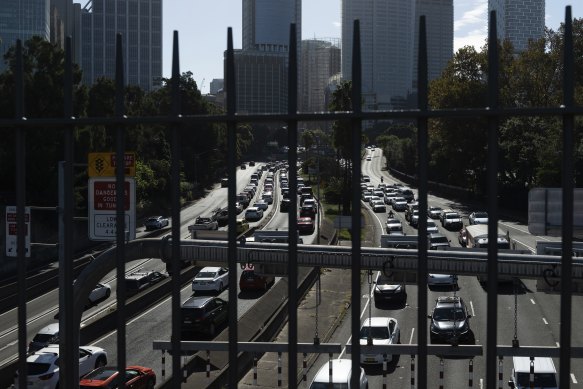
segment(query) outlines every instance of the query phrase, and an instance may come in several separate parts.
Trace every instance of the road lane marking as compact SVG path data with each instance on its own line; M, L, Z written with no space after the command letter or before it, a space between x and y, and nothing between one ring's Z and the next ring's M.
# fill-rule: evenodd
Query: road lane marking
M480 389L483 389L483 379L480 379L479 381L479 385Z
M571 378L573 384L577 384L578 383L574 374L575 373L572 373L570 374Z
M560 347L560 343L558 342L556 342L556 345L559 349Z
M548 321L543 317L542 319L545 324L548 325Z
M475 313L474 309L473 302L474 301L470 300L470 305L472 313L472 317L475 317Z
M535 303L534 299L531 298L530 300L533 305L536 305L536 301Z
M413 340L414 332L415 332L415 328L413 327L411 331L411 334L409 344L412 344Z

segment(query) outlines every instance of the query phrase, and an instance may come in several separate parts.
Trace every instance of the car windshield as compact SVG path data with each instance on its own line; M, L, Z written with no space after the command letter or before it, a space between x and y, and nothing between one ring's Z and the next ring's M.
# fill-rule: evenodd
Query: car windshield
M47 363L28 362L27 365L27 370L29 375L39 375L44 373L48 371L48 370L51 365Z
M459 218L459 216L457 214L453 213L449 213L448 215L447 213L445 217L448 219L452 219Z
M182 308L182 315L183 319L189 318L192 319L202 318L204 311L202 308Z
M92 380L105 380L112 376L112 375L117 373L117 370L110 367L102 367L94 370L83 377L83 379Z
M474 218L487 218L488 216L486 212L476 212L474 216L476 217Z
M463 309L460 307L444 307L440 308L436 308L433 314L433 318L438 321L443 321L464 320L465 316Z
M555 374L551 373L535 373L534 376L534 387L539 388L554 388L558 387L556 380ZM530 373L517 373L518 386L528 388L530 387Z
M50 341L53 337L53 335L51 334L37 334L33 339L34 342L38 342L45 343Z
M371 339L389 339L390 335L388 327L374 327L365 326L361 328L360 333L360 339L368 339L370 333L370 335Z
M255 277L255 275L254 271L250 270L246 270L245 272L244 270L241 276L242 279L250 279Z
M214 278L216 274L215 272L210 272L207 271L203 272L199 272L196 276L195 278Z

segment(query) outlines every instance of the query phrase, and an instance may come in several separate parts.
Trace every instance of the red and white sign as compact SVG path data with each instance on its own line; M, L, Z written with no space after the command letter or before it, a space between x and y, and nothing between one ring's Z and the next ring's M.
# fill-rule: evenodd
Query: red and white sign
M89 179L89 236L91 240L116 240L117 218L116 212L117 194L116 179L113 177L94 177ZM125 212L124 217L124 228L126 232L126 239L132 240L136 238L135 193L135 179L126 177L124 184L124 194L123 207Z
M18 233L17 222L17 206L6 206L6 256L11 257L17 257L17 237ZM30 207L25 207L24 219L25 225L25 256L30 257L31 248L30 247Z

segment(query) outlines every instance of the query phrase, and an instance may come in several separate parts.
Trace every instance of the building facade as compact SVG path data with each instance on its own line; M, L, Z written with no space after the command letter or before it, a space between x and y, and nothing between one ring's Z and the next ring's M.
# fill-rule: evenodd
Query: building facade
M417 39L418 21L420 15L427 14L427 20L429 43L432 51L429 60L430 73L432 77L439 74L453 54L453 0L394 0L390 1L380 0L343 0L342 5L342 78L350 81L352 70L353 22L356 18L360 20L362 77L362 87L364 98L363 109L369 110L406 108L410 105L409 101L416 90Z
M489 0L489 11L495 10L497 31L499 39L509 39L513 45L515 52L520 52L527 49L529 40L537 40L544 37L545 23L545 0Z
M81 65L83 72L83 83L92 84L100 77L115 79L116 37L118 33L122 35L122 44L125 67L124 82L129 85L136 85L147 91L157 88L161 85L162 71L162 0L108 0L92 0L83 7L81 14Z
M247 50L270 51L282 51L287 52L289 48L289 39L290 23L296 23L296 35L298 46L301 41L301 0L243 0L242 17L242 49Z
M50 22L51 24L50 4L50 0L2 0L0 3L0 73L7 69L3 59L4 54L20 39L22 43L34 36L39 36L49 41L51 37Z
M301 72L299 78L300 82L299 105L300 111L307 112L319 112L328 110L325 93L330 77L340 72L341 58L341 49L339 39L329 40L322 40L314 39L302 41L301 60Z

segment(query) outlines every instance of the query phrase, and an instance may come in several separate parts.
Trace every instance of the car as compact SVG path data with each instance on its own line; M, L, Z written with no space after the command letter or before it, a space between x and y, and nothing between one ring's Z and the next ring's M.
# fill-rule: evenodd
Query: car
M117 387L114 383L118 374L117 366L104 366L98 368L83 376L79 383L79 388L82 389L98 389L96 388L107 389ZM142 389L153 389L156 384L156 375L153 369L141 366L134 365L125 367L125 388Z
M300 208L300 218L303 217L309 217L313 219L316 215L316 211L315 207L307 205L305 205Z
M276 278L272 275L263 275L256 273L253 265L246 265L240 276L239 285L241 291L246 291L267 290L269 286L274 284Z
M388 191L390 192L385 192L384 198L385 204L389 205L393 205L392 204L395 198L399 197L397 193L393 191Z
M243 163L240 165L240 169L242 170L245 170L247 167L245 163Z
M404 198L400 197L396 197L393 201L392 206L393 210L403 212L401 211L405 211L407 205L407 201Z
M444 235L440 233L432 233L428 235L428 248L431 250L437 250L444 247L450 247L450 240Z
M249 164L249 166L255 166L255 162L254 161L250 161Z
M303 202L302 206L312 206L317 214L318 210L318 206L317 202L315 198L311 197L312 198L306 198Z
M167 275L157 271L150 271L138 270L125 275L125 280L126 292L128 296L132 296L157 283L165 279Z
M370 176L366 175L363 175L362 178L362 182L370 182Z
M193 225L189 226L189 230L217 230L219 226L219 223L217 219L216 221L216 213L211 216L204 217L200 216L196 217Z
M463 225L461 217L458 212L448 212L444 214L442 221L442 226L447 229L458 229L462 227Z
M371 161L371 156L367 156L366 159L366 161Z
M209 266L201 269L195 276L192 282L192 292L210 291L213 290L219 292L229 285L229 272L227 268L221 267L215 267Z
M342 359L338 358L327 361L322 365L314 377L310 385L309 389L330 389L330 381L332 382L333 388L350 388L350 385L352 373L352 361L349 359ZM363 368L360 368L359 385L359 389L368 389L368 379Z
M222 178L221 181L221 187L228 187L228 178Z
M458 279L457 275L449 274L445 274L429 273L427 282L429 286L448 286L457 287Z
M384 200L380 197L373 194L368 200L369 205L372 206L373 202L378 201L383 201L384 204Z
M263 216L263 211L260 209L256 207L248 207L245 213L245 219L248 221L256 221L260 220Z
M387 234L398 232L402 233L403 232L403 228L402 223L399 219L388 217L386 223L386 230Z
M463 247L466 247L467 245L467 230L464 228L463 228L459 231L458 236L458 240L459 244Z
M361 347L363 345L367 345L370 339L372 339L372 345L379 345L398 344L400 341L400 329L397 320L391 317L371 317L365 319L361 326L359 338ZM384 353L372 354L361 353L360 358L360 364L382 364L384 361ZM387 354L387 362L392 361L394 355Z
M291 199L287 198L282 198L281 202L280 203L280 211L283 212L288 212L291 203Z
M418 210L419 204L418 202L414 202L407 204L407 206L405 212L405 219L410 222L411 222L411 215L412 215L414 211Z
M373 195L372 191L371 191L367 189L365 190L363 190L362 193L361 197L363 201L368 202L370 201L370 199Z
M46 347L50 344L59 344L59 323L57 322L55 323L51 323L40 329L29 344L28 347L28 353L34 352Z
M439 232L438 228L434 221L431 219L427 219L427 232L428 234L437 233Z
M153 216L148 218L144 224L147 231L150 230L160 229L169 226L169 219L163 216Z
M414 193L411 189L403 187L401 188L399 188L398 192L402 198L403 197L407 202L411 202L414 201Z
M299 233L303 233L312 234L315 230L314 220L310 217L301 217L297 219L297 228Z
M382 213L386 212L386 205L383 200L379 199L372 203L371 207L373 211L373 212L377 213L378 212L382 212Z
M105 283L98 283L89 294L89 302L90 304L94 304L102 300L104 300L110 297L111 293L111 288L109 284Z
M218 297L208 296L192 296L185 301L181 307L182 319L181 328L181 332L185 337L196 333L204 333L214 337L218 328L228 321L228 302Z
M262 211L266 211L267 210L269 205L266 201L262 199L263 200L259 200L253 204L253 207L256 207L262 210Z
M430 206L428 209L428 216L432 219L439 219L439 216L443 209L440 207L434 206Z
M27 356L26 360L27 364L27 387L50 389L55 389L59 387L60 372L59 365L59 344L51 344ZM97 368L107 365L107 354L104 349L97 347L83 346L79 348L79 376L82 376ZM18 370L15 374L15 387L18 388Z
M272 204L274 200L273 196L273 192L271 191L264 191L262 195L262 200L263 200L268 204Z
M401 283L395 282L393 279L388 277L381 272L379 272L376 279L374 283L374 299L375 303L390 302L402 302L406 301L407 294L406 289L406 283Z
M442 342L456 344L470 340L472 335L470 329L470 325L469 320L472 316L468 314L466 306L462 298L458 296L439 296L436 300L432 313L427 317L431 320L430 329L430 337L431 343L437 343Z
M236 201L241 204L242 207L244 208L248 206L250 201L250 200L247 194L245 193L240 193L236 195Z
M419 211L416 209L409 214L409 221L410 225L416 228L418 227L419 217Z
M483 224L488 224L488 214L489 213L485 212L476 211L471 213L468 218L469 219L469 223L470 225Z
M532 387L538 388L559 389L559 378L554 364L552 358L548 357L536 357L532 360L528 357L523 357L513 356L513 367L508 385L512 389L526 389ZM534 386L529 385L532 378ZM531 373L531 363L532 361L532 376Z
M247 221L244 219L238 218L236 221L237 235L240 235L245 232L249 229L249 225Z
M377 196L382 199L384 198L384 193L383 189L378 188L373 190L373 195L376 196Z

